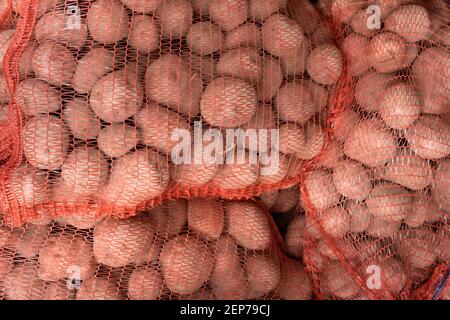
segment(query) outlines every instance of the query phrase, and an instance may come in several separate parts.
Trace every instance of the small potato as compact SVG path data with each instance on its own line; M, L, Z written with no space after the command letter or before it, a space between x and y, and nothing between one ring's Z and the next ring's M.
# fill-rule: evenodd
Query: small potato
M116 268L124 266L132 262L138 257L144 255L147 246L149 242L153 241L154 232L154 228L149 218L144 216L137 216L128 219L106 218L95 225L93 236L93 253L98 263L104 264Z
M347 213L349 217L350 221L349 231L355 233L359 232L363 232L368 229L369 226L373 219L372 215L367 208L366 204L357 202L353 200L349 200L345 205Z
M333 179L331 174L324 170L320 170L309 173L306 177L304 183L305 191L307 192L309 199L314 207L320 210L324 210L331 207L339 202L340 196L333 182Z
M306 215L298 215L292 219L287 227L284 237L284 240L286 244L288 254L293 257L297 258L301 258L303 255L303 243L305 234L306 226Z
M83 280L87 279L93 275L97 269L97 265L94 258L92 250L92 244L88 243L84 238L67 234L63 235L56 235L49 237L40 251L38 261L39 262L38 273L39 278L46 281L57 281L69 277L71 274L71 268L75 267L77 274L78 280Z
M205 199L200 198L196 199L192 199L188 201L188 225L191 230L197 233L206 240L209 241L218 239L224 228L224 211L222 206L216 199Z
M192 25L186 37L186 41L188 45L193 51L202 55L208 55L219 50L220 49L225 38L220 28L216 25L209 22L205 21L203 22L198 22Z
M371 222L369 226L366 231L369 236L382 238L386 237L393 236L399 231L401 227L401 223L400 222L381 219L379 218L374 218Z
M288 188L279 190L277 199L273 206L270 208L272 212L286 212L292 209L296 208L299 202L299 196L300 192L298 186Z
M415 155L410 152L401 152L400 154L387 163L385 167L381 169L381 176L383 179L391 181L413 190L420 190L426 188L432 181L432 174L433 174L430 162Z
M217 242L215 252L215 261L211 276L210 282L214 293L217 299L244 299L248 298L248 289L247 278L243 266L241 265L238 246L236 242L230 237L222 236Z
M249 285L250 296L255 298L264 296L278 287L281 279L281 266L279 261L274 257L259 253L253 255L246 258L245 263L245 267Z
M344 237L349 230L350 226L349 218L345 210L340 206L335 206L324 211L318 212L317 218L325 233L329 236L333 238L339 238ZM317 239L325 238L322 232L314 218L307 216L306 225L306 230L309 235Z
M134 117L137 127L139 130L139 140L146 145L157 149L158 152L171 153L173 149L178 143L177 139L171 139L177 134L177 130L190 130L188 122L174 112L159 106L154 103L149 103L139 111Z
M355 0L334 0L331 6L331 14L334 20L340 23L349 23L356 12L364 7L367 1Z
M118 286L113 279L108 278L104 278L92 277L82 282L80 287L77 291L76 300L122 300L121 294Z
M262 36L261 31L259 27L253 23L244 23L235 29L227 33L224 46L231 49L241 47L253 47L259 49L262 45Z
M89 101L91 107L100 119L110 123L118 122L122 122L136 113L140 107L142 103L144 95L144 91L143 87L139 82L135 74L132 74L124 70L120 70L108 74L100 79L94 86L91 91Z
M248 0L209 0L209 14L212 20L214 20L220 27L226 31L233 30L247 20L248 12Z
M41 42L47 40L53 41L78 49L82 48L88 37L88 29L84 18L78 17L76 21L76 25L71 24L72 21L71 14L60 11L52 11L43 15L37 22L34 28L34 32L37 42Z
M192 72L189 65L179 56L172 54L167 54L162 56L157 60L153 62L148 66L146 74L146 90L147 98L155 101L161 104L166 104L180 113L192 117L198 115L200 99L202 94L202 83L198 74Z
M44 292L45 282L37 278L37 264L33 261L26 261L11 268L11 269L4 279L3 284L6 300L42 300L43 290Z
M439 207L448 212L450 212L450 194L449 190L450 190L449 186L450 176L449 171L450 173L450 161L446 160L439 163L437 167L434 175L434 179L432 183L432 195Z
M150 13L156 10L156 9L162 0L144 0L146 1L138 0L120 0L124 5L133 11L139 13Z
M395 33L401 36L409 42L416 42L427 38L430 32L430 24L431 24L429 15L427 11L424 7L417 5L404 5L394 10L384 21L384 29Z
M295 154L304 146L305 142L305 134L303 128L300 127L292 123L288 123L280 125L279 130L279 151L285 154Z
M333 181L336 187L337 191L346 197L354 200L361 201L368 197L370 191L372 187L371 185L370 176L369 172L360 164L354 161L348 160L344 160L338 164L334 169L333 177Z
M359 287L351 275L341 266L340 262L335 262L327 265L326 269L324 271L324 284L326 290L331 294L339 298L344 299L348 299L356 296L360 291Z
M128 297L132 300L155 300L159 298L162 293L163 289L163 281L160 275L156 269L152 267L139 267L133 271L130 277L128 285Z
M166 243L161 251L160 260L161 267L165 282L167 286L172 292L182 294L191 294L198 290L209 278L214 265L214 261L211 250L207 244L202 240L187 235L183 235L175 238Z
M100 131L101 126L101 122L90 107L89 103L86 98L82 98L76 97L75 99L68 102L65 106L63 110L63 118L68 127L69 127L72 134L75 138L84 140L95 139L98 135Z
M105 184L108 174L108 164L106 159L97 148L91 147L77 147L67 157L61 169L61 173L62 183L70 188L71 191L76 194L84 194L88 195L93 194Z
M305 125L305 142L303 146L296 152L296 156L300 159L306 160L310 160L314 158L319 155L322 150L325 143L326 137L324 131L321 126L314 123L315 122L310 122Z
M264 21L262 28L262 36L263 48L271 54L278 57L289 57L300 49L304 41L305 37L301 28L296 22L281 14L274 14Z
M101 43L110 44L117 42L128 35L130 21L126 9L119 0L98 0L91 4L86 18L90 34L93 38L95 40Z
M125 154L131 150L136 147L138 140L138 135L136 127L124 124L115 123L103 128L99 133L97 140L98 146L101 151L109 157L119 157Z
M40 251L50 234L51 229L49 225L38 226L31 224L26 224L21 227L14 229L10 236L7 243L5 244L5 248L15 251L18 256L26 258L31 259L38 255Z
M28 162L38 169L57 170L61 167L68 152L69 142L69 131L60 118L50 115L42 115L29 119L26 123L22 133L23 145L25 155L27 158Z
M48 181L49 177L47 172L37 169L26 163L24 163L15 168L12 173L10 183L15 197L18 204L27 207L46 202L49 198L50 188Z
M410 212L412 208L413 195L408 192L404 187L390 183L382 183L372 189L366 201L367 207L369 211L373 215L375 219L383 219L394 222L398 222L405 218Z
M44 42L33 51L32 60L32 68L35 74L36 78L43 80L51 84L56 86L69 85L76 68L76 59L70 51L60 44L48 42Z
M22 111L25 115L30 116L49 113L58 111L61 107L62 100L60 92L43 81L33 78L29 78L19 83L16 92L16 100Z
M240 78L256 85L262 77L263 73L263 61L257 50L253 48L244 47L240 47L229 51L223 54L217 64L217 73L223 76L229 76L235 78Z
M394 157L397 149L397 142L392 134L385 129L381 121L374 119L367 119L356 124L345 140L344 145L344 153L349 157L371 167L376 167L384 164Z
M349 71L352 76L358 76L367 71L371 66L369 53L369 39L363 36L356 34L351 34L343 40L342 46L343 52L347 58Z
M256 111L257 105L257 97L256 92L251 84L239 79L224 77L226 78L217 78L210 83L205 90L200 102L201 114L205 121L214 126L225 128L233 128L248 122Z
M392 84L395 79L391 76L383 73L378 73L374 71L369 71L361 76L358 80L355 87L355 99L358 104L364 111L371 112L378 112L381 108L381 100L383 95Z
M421 113L421 102L419 93L411 86L405 83L398 83L387 88L383 93L380 100L380 110L379 112L382 118L389 127L396 129L406 129L414 123L419 117Z
M259 21L263 21L270 16L275 13L276 13L285 8L287 0L249 0L249 16L254 19Z
M93 47L88 53L78 60L77 64L71 83L72 87L78 92L83 93L89 93L99 79L109 72L113 70L114 62L114 53L111 51L103 47Z
M152 17L144 15L133 16L131 22L131 26L129 38L129 43L140 52L144 53L148 53L158 48L160 41L160 32L159 28L157 24Z
M330 85L336 83L340 77L343 69L343 56L341 52L335 45L328 44L324 44L313 49L308 57L306 65L306 69L313 80L320 84L326 85Z
M373 67L379 72L383 72L386 73L395 71L404 67L405 66L404 62L407 55L407 42L399 36L393 33L384 31L377 34L372 37L369 50Z
M312 282L303 265L297 261L289 259L289 261L283 262L281 272L281 278L279 286L277 293L281 299L286 300L311 300L313 292L313 287Z
M148 214L159 236L164 236L171 237L177 235L185 226L188 220L188 205L187 200L183 199L177 199L173 200L165 201L163 204L148 211Z
M227 230L237 241L240 245L248 249L255 250L263 250L269 247L272 240L271 235L271 229L269 219L265 212L254 203L250 201L231 201L225 204L225 214Z
M428 230L414 229L416 230L409 230L403 234L397 243L397 251L401 260L408 266L423 269L428 268L434 264L438 254L437 248L439 243L439 238L433 233Z
M178 38L184 36L188 31L191 26L193 17L193 10L192 6L191 1L187 0L164 0L158 7L155 13L161 22L161 31L163 36L173 38Z
M432 115L422 115L416 123L406 130L405 136L408 141L410 148L419 156L426 159L437 159L445 157L450 154L450 123L443 118Z

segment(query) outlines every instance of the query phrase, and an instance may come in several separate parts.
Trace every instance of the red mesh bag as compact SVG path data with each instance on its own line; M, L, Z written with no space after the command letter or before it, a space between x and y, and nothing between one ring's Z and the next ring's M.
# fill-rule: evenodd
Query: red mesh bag
M8 125L0 128L0 158L5 162L1 168L1 185L7 209L5 217L9 224L17 226L43 214L70 215L82 208L97 209L104 215L128 217L149 205L155 205L166 199L212 196L230 199L249 199L263 192L290 187L299 181L328 140L327 117L329 106L335 104L341 94L339 78L343 68L343 56L334 44L327 23L309 1L286 0L266 1L229 0L225 1L151 0L142 1L120 0L73 1L53 0L5 1L5 22L0 37L4 51L3 72L11 98L7 109Z
M342 77L342 103L335 104L329 115L331 141L315 160L312 168L301 182L302 205L307 213L294 224L304 235L303 251L305 263L312 276L319 297L330 299L438 299L448 294L449 250L450 246L449 221L450 124L449 75L450 53L448 43L450 9L447 1L336 1L319 2L322 13L331 18L336 42L346 58L345 70ZM293 253L299 251L292 237Z
M312 298L312 282L302 263L288 258L284 253L283 243L271 216L262 204L252 201L225 201L212 198L195 198L189 200L181 199L171 200L126 219L114 217L100 217L94 212L84 212L68 217L35 220L13 229L4 224L0 225L0 297L9 300L23 299L28 300L109 300L136 299L143 300L182 299L195 300L218 299L306 299Z

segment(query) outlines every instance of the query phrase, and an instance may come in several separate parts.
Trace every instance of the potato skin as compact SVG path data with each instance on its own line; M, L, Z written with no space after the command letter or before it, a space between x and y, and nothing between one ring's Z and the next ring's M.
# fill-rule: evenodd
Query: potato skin
M160 44L160 31L158 26L154 19L154 18L144 15L137 15L132 18L131 23L131 28L129 38L129 43L134 47L140 52L144 53L148 53L158 48Z
M412 209L413 195L408 192L408 190L398 185L391 183L383 183L376 186L372 189L366 202L368 210L372 213L375 219L381 219L395 222L399 222L407 216Z
M118 287L114 280L109 278L104 278L92 277L84 281L83 281L80 287L77 291L76 300L122 300L122 298Z
M44 81L32 78L29 78L19 83L16 92L16 96L17 102L23 112L28 116L34 116L38 114L44 114L58 111L61 107L62 99L58 90L52 87L45 82Z
M161 0L144 0L146 1L138 0L121 0L122 3L133 11L139 13L150 13L156 10L156 9L161 2Z
M25 261L11 269L4 279L3 284L6 300L42 300L42 296L45 286L45 282L37 278L37 265L35 261Z
M281 274L281 278L280 282L279 287L276 291L279 296L284 300L311 300L313 291L312 282L309 276L306 272L303 265L298 261L289 259L288 261L282 263Z
M34 206L32 205L43 203L49 199L50 187L48 184L48 174L44 171L37 169L26 163L23 163L13 170L11 177L11 183L12 189L19 204L25 206Z
M157 270L151 267L137 267L132 273L129 280L128 287L128 297L132 300L156 300L161 295L163 288L163 281Z
M132 126L124 124L114 123L107 127L105 127L100 131L97 139L97 143L100 150L107 156L112 158L121 156L125 154L131 150L136 147L138 140L138 133L136 128Z
M330 85L336 83L339 79L341 75L343 68L343 56L340 50L336 46L329 44L324 44L313 49L308 57L306 64L306 69L314 81L320 84L326 85Z
M101 125L101 121L96 115L91 108L86 98L77 97L73 100L67 102L63 110L63 118L65 122L69 128L73 136L78 139L85 140L96 139L100 131Z
M265 254L257 253L246 258L245 263L245 267L249 285L249 293L250 297L261 297L276 289L280 283L281 277L281 268L280 263L277 258Z
M339 193L351 199L361 201L365 199L369 194L372 187L371 184L369 172L360 164L354 161L345 160L336 165L333 174L333 181Z
M188 201L188 224L191 229L196 232L206 240L210 241L218 239L222 232L224 227L224 212L221 204L216 199L203 199L199 198L197 199L192 199Z
M205 22L198 22L192 25L186 37L186 41L192 50L193 51L202 55L208 55L219 50L224 42L224 35L221 30L218 26L212 23L204 21Z
M160 20L162 25L161 32L165 37L176 38L184 36L188 31L192 23L193 15L193 10L192 6L191 1L185 0L164 0L164 2L157 8L155 13Z
M226 31L230 31L234 29L240 25L247 20L248 14L248 0L209 0L209 14L212 20L216 22L220 27Z
M175 199L164 202L162 205L153 208L147 211L147 215L148 214L154 226L158 236L165 237L171 237L176 235L184 228L187 223L188 217L188 201L185 199Z

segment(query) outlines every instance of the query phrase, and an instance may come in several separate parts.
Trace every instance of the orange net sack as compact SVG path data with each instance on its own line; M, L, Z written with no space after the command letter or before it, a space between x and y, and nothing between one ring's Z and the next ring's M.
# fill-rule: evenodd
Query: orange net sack
M437 299L448 294L449 287L448 276L450 260L449 214L450 210L450 98L449 4L445 1L362 1L318 1L323 14L332 19L338 45L346 59L346 70L342 86L352 97L332 111L330 118L330 142L325 150L314 162L315 166L301 182L301 196L306 215L298 226L305 233L304 258L308 269L311 273L319 296L324 298L343 299Z
M328 110L345 96L339 88L344 65L343 56L335 45L328 24L310 2L297 0L221 0L201 1L179 0L82 0L74 1L52 0L2 1L10 16L4 21L0 39L2 48L3 76L0 83L9 93L9 104L5 99L0 114L8 116L7 124L0 124L1 187L9 223L16 226L44 214L70 215L82 208L99 210L100 214L126 217L165 199L211 196L232 199L250 198L266 191L292 186L299 181L328 140Z
M121 300L126 299L152 300L267 299L310 299L312 295L312 281L301 263L285 256L281 238L271 217L263 205L253 201L225 201L212 198L194 198L189 200L181 199L171 200L126 219L114 217L100 218L94 214L36 220L15 229L0 224L0 297L9 300L74 300Z

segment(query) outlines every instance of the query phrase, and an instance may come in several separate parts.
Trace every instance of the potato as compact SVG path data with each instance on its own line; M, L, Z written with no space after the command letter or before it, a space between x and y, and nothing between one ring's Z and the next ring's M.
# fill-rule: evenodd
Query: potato
M209 13L209 0L191 0L192 4L193 10L203 16L204 15L208 15Z
M63 118L68 127L69 127L72 134L75 138L84 140L95 139L98 135L100 131L101 126L101 122L90 107L89 102L84 98L77 97L73 99L75 100L68 101L63 110Z
M305 143L305 134L303 128L300 127L292 123L287 123L285 124L281 124L279 128L279 151L285 154L296 154L298 150L302 149Z
M78 280L84 280L89 278L96 272L97 268L92 249L92 244L86 241L86 239L79 236L75 236L68 234L62 235L54 235L48 238L45 244L39 252L39 256L38 260L39 264L38 273L39 278L46 281L55 281L69 277L71 274L71 269L75 265L79 278Z
M77 147L67 157L61 169L61 173L62 183L68 186L73 193L78 194L93 194L105 184L108 174L108 164L106 159L97 148L91 147Z
M343 69L343 56L341 52L335 45L329 44L323 44L313 49L308 57L306 64L306 69L313 80L320 84L326 85L330 85L336 83L340 77Z
M193 17L193 10L192 6L191 1L187 0L166 0L157 7L155 14L161 22L161 31L163 36L173 38L178 38L184 36L188 31L191 26Z
M133 11L139 13L150 13L156 10L161 1L162 0L144 0L146 1L138 0L120 0L123 4Z
M395 10L401 6L405 5L406 4L414 2L414 0L373 0L373 4L378 6L380 9L381 18L385 18L389 15Z
M421 112L421 104L419 92L412 87L412 86L405 83L398 83L388 87L381 97L380 102L380 108L379 112L382 118L389 127L396 129L406 129L412 125L419 117Z
M80 208L74 213L69 216L60 216L55 219L56 222L63 226L70 225L78 229L90 229L94 227L96 223L102 220L102 217L99 216L99 209L92 207L85 208Z
M188 225L191 230L197 233L205 239L209 241L218 239L224 228L224 211L221 204L216 199L206 199L199 198L195 199L188 200Z
M406 189L398 185L390 183L381 183L373 188L370 193L368 198L366 200L367 207L369 211L373 215L375 219L384 219L389 221L398 222L405 218L410 212L412 208L413 195L409 193Z
M226 36L224 46L231 49L241 47L253 47L259 49L262 45L262 36L260 28L256 24L252 23L244 23L235 29L228 32Z
M23 113L28 116L33 116L39 114L44 114L58 111L61 107L61 95L59 91L45 82L44 81L32 78L29 78L19 83L16 92L16 100Z
M340 195L337 191L333 181L332 175L324 170L317 170L319 171L310 172L306 177L304 181L304 188L308 195L309 200L314 207L319 210L324 210L333 206L338 203L340 199Z
M150 52L158 48L160 41L160 32L159 28L157 24L152 17L144 15L138 15L132 17L131 23L131 27L130 31L129 40L130 45L137 49L139 52L146 53Z
M31 224L26 224L21 227L14 229L9 238L7 243L5 244L5 248L15 251L18 256L23 257L29 259L33 258L38 255L40 250L43 246L50 233L51 228L47 225L39 226Z
M1 226L0 224L0 247L2 247L6 244L8 243L8 239L9 239L11 233L11 229L2 224Z
M251 297L261 297L276 289L279 285L281 278L281 267L280 263L276 257L261 253L256 253L246 258L245 263L245 268L248 280L249 288L249 293Z
M416 230L409 230L403 234L400 240L396 243L397 251L401 260L408 266L423 269L431 267L434 263L438 254L436 248L439 243L439 238L433 233L428 230L414 229Z
M344 236L348 232L350 227L349 218L346 212L342 206L336 206L319 212L316 218L319 222L323 229L323 231L319 228L319 226L313 217L307 216L306 225L306 230L309 235L317 239L324 238L323 232L325 232L329 237L336 238L340 238Z
M270 16L275 13L276 13L285 8L287 0L249 0L249 16L254 19L259 21L263 21Z
M89 93L99 79L109 72L113 70L114 62L114 53L111 51L103 47L93 47L88 53L78 60L77 64L71 83L72 87L78 92L83 93Z
M301 27L304 32L308 34L313 33L321 22L320 14L317 8L314 4L309 1L304 1L288 0L286 10ZM256 3L257 1L251 0Z
M137 79L136 75L124 70L119 70L108 74L100 79L94 86L91 91L89 101L91 107L98 117L103 120L110 123L117 122L123 122L128 118L136 114L142 103L144 94L144 89Z
M299 202L299 196L300 192L298 186L288 188L279 190L277 199L273 206L270 208L272 212L286 212L292 209L296 208Z
M381 176L383 179L391 181L413 190L418 190L426 188L432 181L432 170L430 162L415 155L410 152L406 151L402 152L386 164L386 166L381 169Z
M13 261L14 255L11 253L6 252L2 252L0 255L0 287L3 287L3 282L8 273L12 270L14 262Z
M253 48L243 47L239 47L239 48L228 51L223 54L217 64L217 73L223 76L229 76L235 78L240 78L248 81L253 84L257 84L263 76L263 61L257 50Z
M11 177L11 187L17 202L21 206L29 207L48 201L50 188L48 181L49 177L47 172L37 169L26 163L23 163L13 170Z
M131 150L136 147L138 140L138 133L136 128L132 126L124 124L114 123L109 126L103 128L99 133L97 140L98 146L101 151L109 157L119 157L125 154Z
M85 19L78 17L75 26L70 25L71 20L71 16L69 12L66 13L61 11L53 11L45 14L38 20L34 28L34 32L37 42L42 42L46 40L54 41L73 48L80 49L86 41L88 37L88 28Z
M321 111L327 105L327 93L324 88L310 81L298 82L300 81L291 81L286 83L279 89L275 98L275 104L279 114L280 120L296 122L298 124L304 124L316 113Z
M217 240L215 251L215 260L213 269L211 275L210 284L217 299L244 299L248 298L248 287L247 280L244 269L240 261L238 245L231 237L222 236Z
M373 219L372 215L367 208L366 203L359 203L354 200L348 200L345 206L347 213L349 217L350 221L349 231L354 233L361 232L365 231L369 226Z
M296 50L289 55L284 56L281 58L281 62L284 74L288 76L293 76L298 74L299 75L305 73L306 69L306 65L307 59L311 52L312 46L311 41L306 36L303 40L302 45Z
M126 219L121 219L109 217L96 224L94 228L93 239L93 253L98 263L104 264L113 267L121 267L133 262L136 258L145 254L146 247L153 241L154 231L154 227L148 217L142 216L138 216Z
M240 25L247 20L248 10L248 0L209 0L209 14L212 20L216 22L220 27L226 31L230 31L234 29Z
M54 10L56 7L60 6L63 1L61 0L42 0L37 4L36 17L40 17L50 10ZM12 7L14 11L18 13L22 12L23 8L22 7L27 3L23 0L12 0Z
M202 21L203 22L198 22L192 25L189 31L186 36L186 41L188 45L193 51L202 55L208 55L219 50L225 40L224 34L222 32L219 26L210 22Z
M0 103L5 104L7 104L9 101L9 91L7 85L6 80L3 74L0 74Z
M157 149L159 152L170 153L178 143L177 139L173 140L172 139L177 129L181 129L189 130L189 126L188 122L174 112L159 106L154 103L149 103L137 113L134 118L139 131L139 140L146 145Z
M351 34L344 38L342 45L342 49L347 59L349 71L352 76L358 76L362 74L368 70L371 66L370 62L369 39L363 36L356 34Z
M390 257L386 259L375 264L380 268L381 272L380 276L381 284L381 288L380 288L383 292L387 291L391 294L397 294L406 286L408 279L406 271L406 267L404 264L393 257Z
M430 24L431 24L429 15L427 11L424 7L417 5L404 5L393 11L384 21L384 29L396 33L401 36L409 42L416 42L424 39L428 37L430 30Z
M324 271L324 281L323 285L325 290L329 291L329 293L339 298L344 299L348 299L354 297L359 293L361 289L351 275L341 266L340 262L335 262L333 263L329 263Z
M391 221L391 219L386 220L381 218L374 218L371 222L369 226L366 231L369 236L382 238L386 237L393 236L399 231L401 227L401 223L397 221Z
M344 142L347 138L354 128L354 125L361 121L361 120L358 114L350 108L347 108L336 113L336 114L333 120L333 130L334 138L336 138L339 143Z
M450 169L450 160L446 160L439 163L437 167L434 175L434 179L431 186L432 188L432 195L439 207L448 212L450 212L450 194L449 189L450 173L449 175Z
M167 104L179 113L193 117L198 114L200 100L202 93L202 83L198 74L192 73L188 64L180 57L173 54L165 54L149 65L146 74L146 90L147 98L155 101L161 104Z
M331 12L332 18L336 21L340 23L349 23L356 12L364 7L367 1L355 0L334 0L331 6Z
M349 23L353 30L355 32L361 35L367 36L371 36L373 34L378 30L374 28L373 29L368 27L368 20L371 15L371 14L367 12L367 7L356 12L351 19L350 23Z
M405 66L404 62L407 54L407 42L402 38L396 34L384 31L373 36L370 43L370 53L372 65L377 71L386 73L395 71L404 67Z
M450 123L446 120L437 116L431 115L422 115L416 123L406 130L405 136L408 141L410 148L419 156L426 159L437 159L442 158L450 154L450 146L449 142L450 134Z
M300 159L306 160L310 160L314 158L319 155L322 150L325 143L326 137L324 131L321 126L314 123L310 121L310 122L305 125L305 143L301 147L296 153L296 156Z
M376 167L384 164L394 157L397 149L397 142L392 134L388 131L384 129L383 125L379 120L373 119L367 119L356 124L345 140L344 145L344 153L349 157L371 167Z
M303 243L305 234L306 226L306 215L298 215L292 219L288 225L284 236L284 240L286 244L288 254L293 257L297 258L301 258L303 255Z
M10 29L6 30L0 31L0 62L2 66L3 64L4 57L6 53L6 52L10 45L13 39L14 33L15 35L15 30L13 29Z
M369 193L372 188L369 172L360 164L354 161L349 160L345 160L337 164L338 165L334 168L333 177L333 181L336 187L337 191L346 197L354 200L361 201L368 197Z
M128 35L130 21L126 9L119 0L98 0L91 4L86 18L90 34L94 40L101 43L110 44L117 42Z
M316 47L322 44L334 44L335 40L331 32L329 25L325 22L321 22L315 31L309 35L311 42L312 47Z
M225 204L225 214L227 230L236 240L240 245L248 249L255 250L263 250L269 247L272 240L271 235L271 228L269 219L265 212L254 203L250 201L231 201Z
M4 279L3 284L6 300L42 300L43 290L44 292L45 282L37 278L37 264L33 261L26 261L13 267Z
M66 281L57 281L59 282L54 282L48 283L45 287L43 294L43 300L74 300L75 298L76 293L74 290L70 290L68 289Z
M450 36L449 31L450 33L450 29L448 26L444 26L440 28L431 35L430 36L430 41L439 44L443 46L450 46Z
M339 143L335 141L331 141L328 145L323 151L320 156L315 159L319 165L325 168L329 168L332 169L343 159L344 155L342 148L342 147Z
M214 80L209 84L205 90L200 103L201 115L205 121L214 126L225 128L233 128L248 122L256 111L257 105L257 97L256 92L251 84L242 80L233 78L223 77Z
M61 167L67 154L69 145L69 132L67 128L58 117L50 115L41 115L29 119L25 125L22 134L24 152L28 162L38 169L56 170Z
M36 78L43 80L51 84L56 86L69 85L76 68L76 59L70 51L60 44L48 42L44 42L33 51L32 60L32 68L35 74Z
M301 28L296 22L281 14L274 14L264 21L262 28L262 36L263 48L272 55L283 58L284 57L289 57L300 49L304 41L305 37Z
M203 85L209 84L216 76L216 70L217 60L212 56L201 56L201 55L189 52L184 52L183 59L190 65L191 71L199 76L201 80Z
M155 300L159 298L162 293L163 289L163 283L162 279L160 275L156 269L152 267L137 267L132 273L129 280L128 287L128 295L129 299L134 300Z
M416 58L417 58L420 51L420 47L419 47L415 44L408 43L406 50L406 55L405 57L404 66L408 66L412 65Z
M76 300L122 300L119 288L115 281L109 278L102 278L92 277L82 282L80 287L77 291Z
M191 294L198 290L209 278L213 268L214 260L209 247L204 241L187 235L183 235L175 238L166 243L161 251L160 260L161 267L165 282L167 286L172 292L182 294Z
M148 214L157 231L158 235L169 237L175 236L183 229L187 222L188 218L188 204L187 200L183 199L175 199L173 200L165 201L163 204L148 211Z
M19 62L19 74L21 78L25 78L31 74L33 72L32 67L32 59L33 53L35 49L35 46L29 46L25 48L21 55Z
M392 76L382 73L378 73L373 71L369 71L361 76L358 80L355 87L355 99L358 104L364 111L371 112L377 112L381 110L381 101L384 93L391 87L394 80Z

